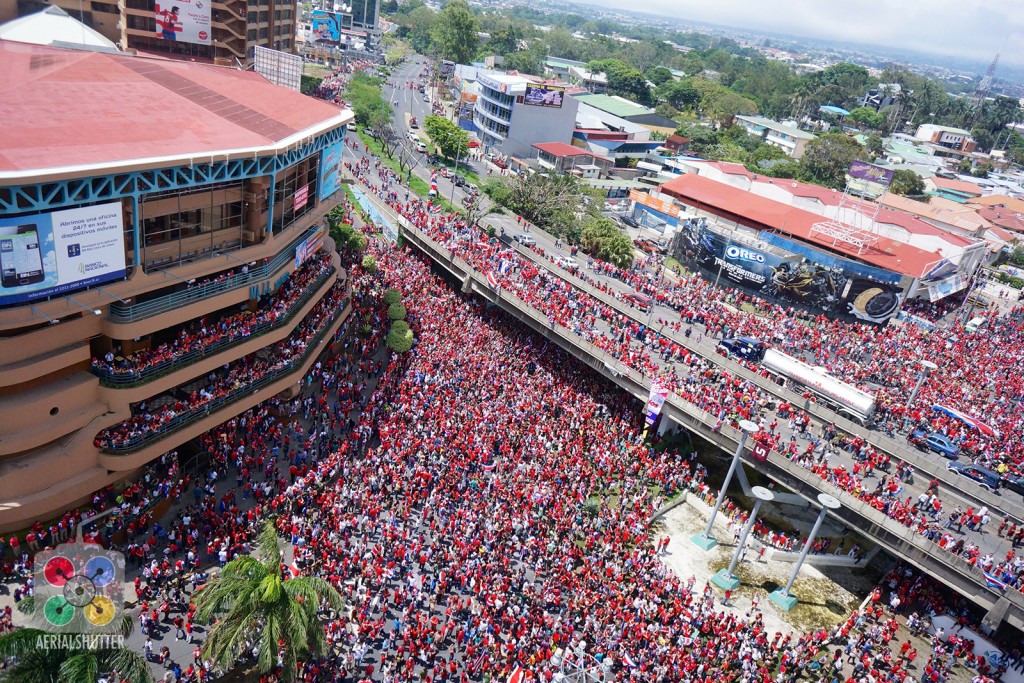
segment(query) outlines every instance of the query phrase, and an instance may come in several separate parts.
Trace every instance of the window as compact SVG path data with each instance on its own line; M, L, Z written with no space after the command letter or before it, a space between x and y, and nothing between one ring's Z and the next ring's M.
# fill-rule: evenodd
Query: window
M257 30L255 29L249 29L247 32L247 40L250 41L255 41L257 38Z
M268 29L264 27L259 29L259 34L258 32L259 39L266 39L268 34Z
M239 249L243 246L244 207L242 183L222 183L191 190L156 193L145 196L140 207L141 247L146 271L159 270L210 256L214 253Z
M273 231L277 233L288 227L298 218L316 208L316 196L319 173L319 155L312 155L304 160L279 173L275 178ZM295 205L297 192L300 196L304 191L306 200L297 209Z

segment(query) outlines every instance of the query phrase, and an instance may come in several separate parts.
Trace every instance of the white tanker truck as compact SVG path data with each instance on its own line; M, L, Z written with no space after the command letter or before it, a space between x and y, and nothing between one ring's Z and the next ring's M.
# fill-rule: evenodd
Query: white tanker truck
M871 426L877 402L874 396L828 374L821 368L812 366L775 349L765 347L762 342L748 337L734 339L725 339L719 345L718 350L726 355L735 355L747 360L758 362L792 389L804 387L811 392L822 402L840 414L863 426Z

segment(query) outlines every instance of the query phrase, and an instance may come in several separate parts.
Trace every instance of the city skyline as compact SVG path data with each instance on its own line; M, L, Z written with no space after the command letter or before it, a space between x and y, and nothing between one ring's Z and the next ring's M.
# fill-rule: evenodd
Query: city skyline
M1024 14L1015 11L1012 4L1000 5L979 0L936 0L926 3L916 0L891 0L885 4L883 13L848 13L838 18L834 3L826 6L811 0L692 0L681 7L677 0L650 0L643 6L643 12L672 18L803 37L906 49L912 51L988 62L999 50L1001 63L1024 66ZM612 9L636 11L636 6L621 0L588 0L595 5Z

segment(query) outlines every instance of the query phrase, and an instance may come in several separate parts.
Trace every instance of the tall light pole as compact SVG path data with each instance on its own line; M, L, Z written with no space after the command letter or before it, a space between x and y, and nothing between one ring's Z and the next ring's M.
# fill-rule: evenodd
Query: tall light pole
M765 487L754 486L751 491L757 499L749 519L743 530L730 564L727 570L721 570L712 576L711 582L726 590L734 590L740 585L740 581L733 573L746 543L749 534L756 520L762 502L774 500L774 493Z
M789 579L785 587L772 592L769 597L772 601L785 611L790 611L799 601L790 592L801 567L805 560L825 518L829 510L834 510L841 507L841 503L831 495L824 493L820 493L817 498L822 507Z
M916 398L926 379L929 373L939 368L934 362L927 360L919 360L921 368L918 380L909 397L905 406L905 415L903 425L903 431L907 430L910 419L909 415L911 406Z
M458 175L458 170L461 154L462 144L460 139L459 145L457 149L457 154L455 162L455 169L454 173ZM454 197L456 186L453 175L451 179L452 187L450 204L454 205Z
M691 537L692 542L703 550L708 551L715 547L719 543L711 534L714 522L718 512L725 499L727 490L737 467L747 439L750 435L759 431L758 424L744 419L740 423L741 433L739 443L733 457L715 505L712 511L706 528L704 532Z

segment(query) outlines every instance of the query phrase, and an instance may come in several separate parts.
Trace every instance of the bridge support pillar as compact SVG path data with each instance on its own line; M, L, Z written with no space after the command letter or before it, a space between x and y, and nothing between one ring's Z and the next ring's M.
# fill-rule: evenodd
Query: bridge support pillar
M760 430L757 424L747 420L740 421L741 436L715 505L711 513L707 526L703 534L698 534L691 537L692 542L706 552L712 549L719 543L711 534L717 514L726 496L727 490L739 463L748 436Z
M838 509L841 505L839 501L829 494L820 493L817 500L823 505L790 577L785 587L772 592L769 596L770 600L784 610L789 611L797 604L798 599L791 595L790 591L802 565L805 560L827 514L830 509Z
M735 590L740 584L739 578L735 576L733 572L738 562L746 543L749 534L757 519L758 512L762 502L774 500L774 494L766 488L757 486L752 489L753 494L757 498L749 519L743 530L728 569L717 572L711 579L713 583L726 590Z

